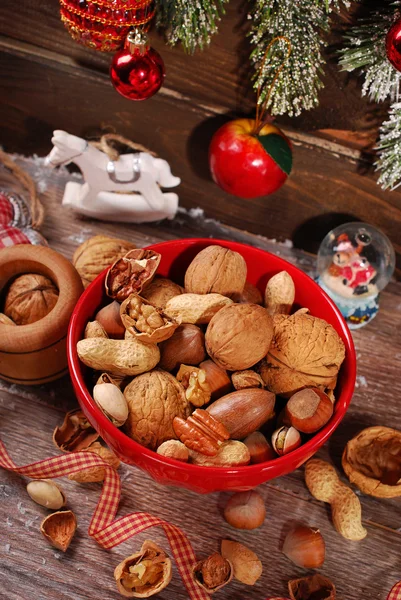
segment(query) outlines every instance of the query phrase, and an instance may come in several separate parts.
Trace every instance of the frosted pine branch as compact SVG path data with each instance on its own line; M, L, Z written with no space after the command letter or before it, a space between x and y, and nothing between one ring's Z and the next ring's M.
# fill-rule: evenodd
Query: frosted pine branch
M197 47L202 48L210 43L211 38L217 31L217 24L224 12L224 6L229 0L157 0L157 27L164 30L168 41L172 46L180 41L186 51L193 53Z
M253 22L250 37L254 49L250 55L257 74L255 78L255 89L260 85L262 90L260 104L266 98L275 75L287 51L287 43L279 42L272 47L265 62L265 66L259 75L259 71L268 45L276 36L284 36L290 41L292 49L291 55L274 86L267 106L272 114L287 114L295 116L318 105L318 92L323 86L321 79L324 61L321 51L326 44L321 35L329 31L329 13L338 9L341 3L339 0L271 0L255 0L253 8L248 17Z
M377 148L379 157L376 163L376 168L381 171L378 183L385 189L389 189L393 190L401 184L401 101L392 105L389 114L389 120L383 123L380 129L380 138Z

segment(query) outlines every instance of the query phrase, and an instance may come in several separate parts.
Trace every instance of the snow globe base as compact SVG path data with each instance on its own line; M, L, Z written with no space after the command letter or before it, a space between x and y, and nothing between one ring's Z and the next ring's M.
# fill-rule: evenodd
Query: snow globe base
M358 300L344 298L326 286L320 277L318 277L317 282L320 286L330 297L334 301L347 323L348 327L352 330L358 329L369 323L376 315L379 309L379 295L369 297Z

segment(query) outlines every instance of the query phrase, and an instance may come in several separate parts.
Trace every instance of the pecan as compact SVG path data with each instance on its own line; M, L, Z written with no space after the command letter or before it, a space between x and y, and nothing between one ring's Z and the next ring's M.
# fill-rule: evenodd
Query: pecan
M155 307L149 302L137 294L132 294L122 303L120 311L121 319L128 332L137 338L145 342L154 343L159 343L171 337L180 323L176 320L167 316L160 308Z
M161 255L151 250L137 249L128 252L124 257L117 260L110 268L106 276L105 284L107 294L114 299L123 302L131 293L139 293L150 284L155 274L161 259Z
M188 401L193 405L197 407L201 407L209 402L211 398L211 390L207 381L206 372L202 369L195 367L182 364L176 376L177 380L181 383L185 390L185 394Z
M218 452L220 446L224 441L229 439L230 435L225 426L218 421L203 409L196 409L192 415L185 420L179 417L175 417L173 423L174 432L181 441L189 448L207 456L215 456Z

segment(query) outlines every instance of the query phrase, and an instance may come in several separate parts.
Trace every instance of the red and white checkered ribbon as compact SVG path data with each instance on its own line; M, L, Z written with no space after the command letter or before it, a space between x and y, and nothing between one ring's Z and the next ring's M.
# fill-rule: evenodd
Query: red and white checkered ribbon
M210 600L210 596L203 591L193 580L190 568L196 563L196 557L189 540L183 532L178 527L147 513L132 513L119 519L115 520L121 493L121 483L119 475L114 469L95 454L86 452L79 452L71 453L36 462L19 468L13 462L0 439L0 466L6 469L34 479L57 478L78 472L88 468L101 466L105 468L105 477L100 498L90 524L88 532L102 547L109 549L118 545L133 536L153 526L161 526L168 540L181 577L185 585L191 600Z
M394 585L389 594L387 598L387 600L401 600L401 581Z

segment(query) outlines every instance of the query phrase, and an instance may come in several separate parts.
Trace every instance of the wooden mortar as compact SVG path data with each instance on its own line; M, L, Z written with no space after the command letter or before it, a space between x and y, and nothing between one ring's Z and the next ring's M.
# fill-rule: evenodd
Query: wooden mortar
M66 349L66 335L71 314L79 297L84 290L79 274L71 263L59 253L46 247L24 244L0 250L0 294L10 280L23 273L34 273L43 275L52 280L59 290L59 295L56 305L44 318L28 325L17 326L0 324L0 378L10 382L26 385L39 385L59 378L68 373Z

